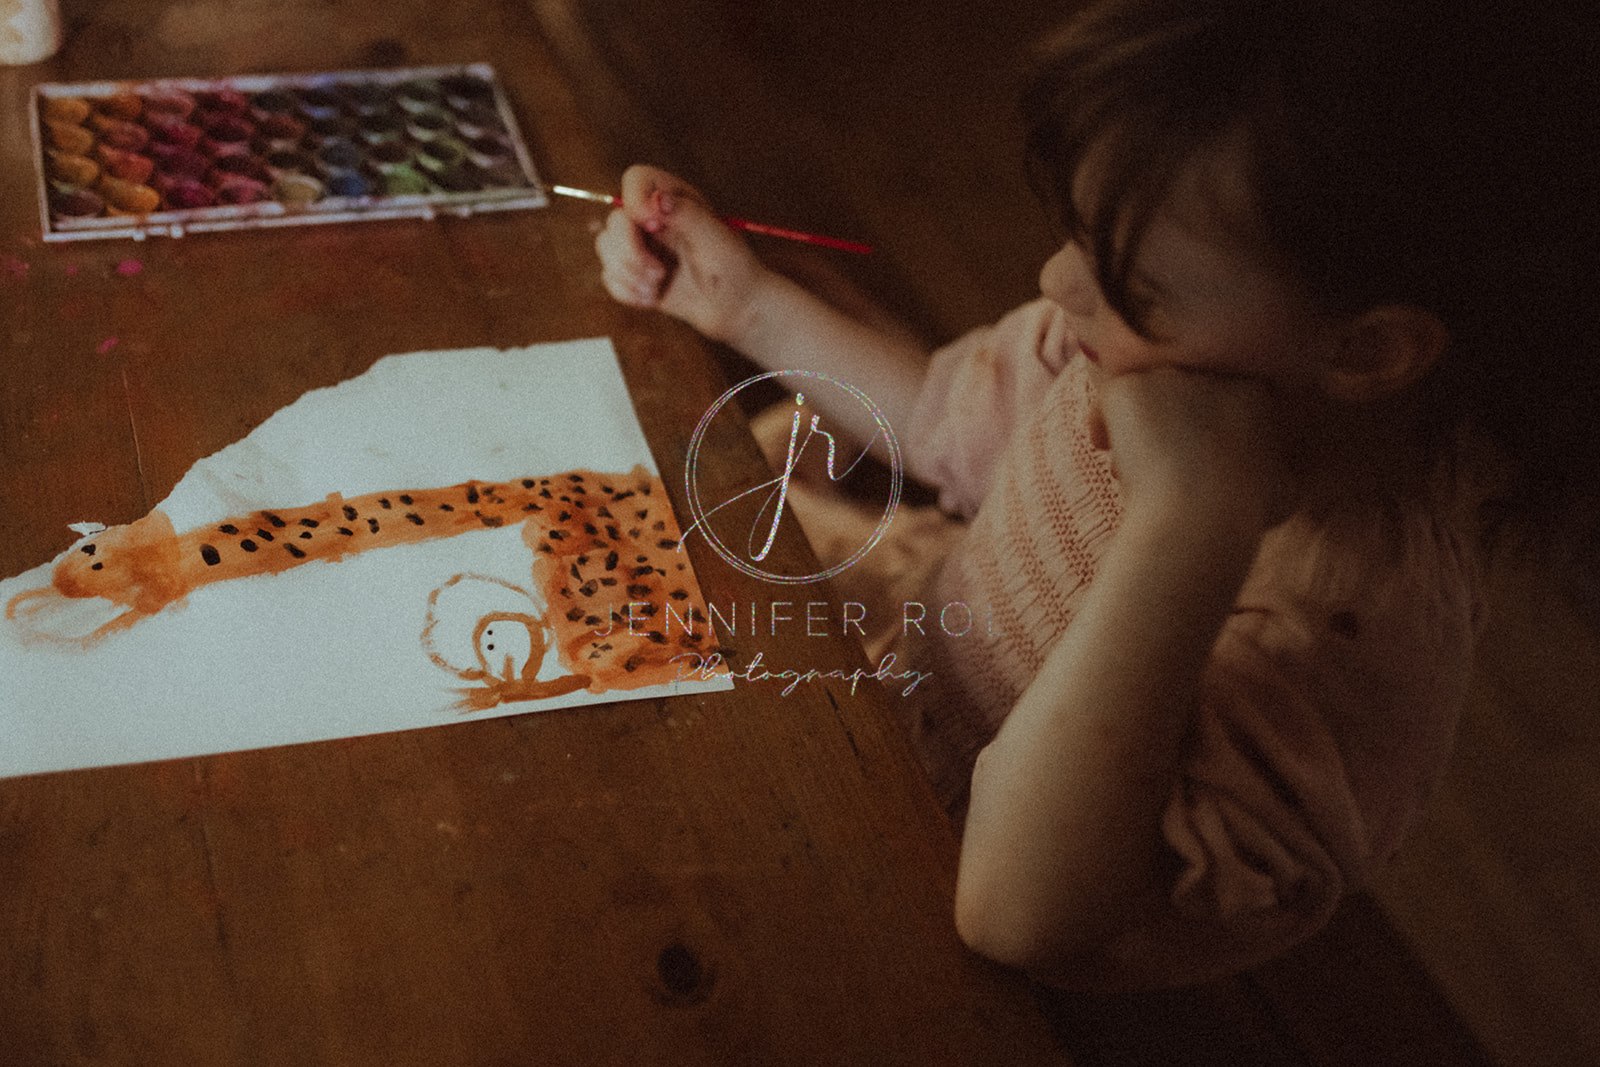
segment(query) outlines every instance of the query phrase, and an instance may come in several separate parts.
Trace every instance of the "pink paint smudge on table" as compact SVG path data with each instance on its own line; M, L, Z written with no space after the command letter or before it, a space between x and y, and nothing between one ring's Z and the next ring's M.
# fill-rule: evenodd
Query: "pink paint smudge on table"
M120 344L120 338L113 336L109 336L100 342L96 349L97 354L103 356L108 354Z
M31 268L29 263L14 256L7 256L3 262L3 270L13 278L20 280L26 278Z
M141 260L129 258L123 260L116 265L115 271L118 275L128 277L136 275L140 273L144 270L144 265Z
M80 267L76 264L68 264L65 268L65 274L69 277L74 277L78 275L80 271Z

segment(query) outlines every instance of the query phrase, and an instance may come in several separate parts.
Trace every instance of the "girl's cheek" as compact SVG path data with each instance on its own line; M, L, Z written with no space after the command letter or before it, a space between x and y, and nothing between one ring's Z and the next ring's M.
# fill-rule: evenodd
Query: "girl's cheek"
M1111 376L1148 370L1171 362L1170 357L1166 357L1156 348L1124 327L1114 336L1109 336L1095 351L1099 358L1100 367L1105 374Z

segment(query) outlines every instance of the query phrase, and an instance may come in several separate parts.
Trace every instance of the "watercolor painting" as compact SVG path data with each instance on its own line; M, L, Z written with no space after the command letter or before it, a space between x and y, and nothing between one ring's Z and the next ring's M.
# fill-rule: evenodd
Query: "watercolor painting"
M133 523L105 528L94 524L57 560L0 584L0 731L18 741L0 752L0 774L142 760L448 723L468 717L727 688L727 680L692 677L682 666L717 649L673 507L645 446L608 342L590 340L504 352L484 349L386 358L360 378L302 397L233 446L196 464L161 505ZM273 713L234 715L227 709L261 704L266 695Z

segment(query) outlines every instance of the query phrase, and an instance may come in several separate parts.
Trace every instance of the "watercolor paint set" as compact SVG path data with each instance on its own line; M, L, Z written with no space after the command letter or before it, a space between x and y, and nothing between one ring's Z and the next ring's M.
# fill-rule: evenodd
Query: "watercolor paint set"
M175 79L40 85L34 89L33 123L42 232L45 241L180 235L193 232L482 212L541 207L548 201L494 70L484 63L457 66L234 77L216 80Z

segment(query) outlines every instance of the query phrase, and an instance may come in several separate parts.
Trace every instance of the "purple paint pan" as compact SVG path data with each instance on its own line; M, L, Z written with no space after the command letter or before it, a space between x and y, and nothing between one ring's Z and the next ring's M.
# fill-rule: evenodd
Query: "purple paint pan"
M271 144L291 147L296 146L307 133L307 123L291 114L270 114L261 118L257 130L258 137Z
M223 114L242 115L249 111L250 99L247 94L233 88L222 87L199 92L196 96L199 105L209 111Z
M209 171L213 160L194 149L170 145L152 145L150 153L152 159L156 162L158 173L182 177L199 178Z
M171 181L163 193L163 204L170 210L185 211L213 207L216 203L216 193L200 182L192 179L180 180Z
M105 203L101 197L88 189L75 189L52 198L51 204L56 214L70 218L89 218L99 216L105 210Z
M547 202L494 70L481 63L454 66L197 79L38 85L32 90L41 229L46 240L185 234L199 231L386 218L423 218L545 206Z
M271 182L272 176L268 168L262 161L251 155L245 154L236 154L217 159L205 181L217 189L240 178L247 178L265 186Z
M151 122L148 127L151 133L153 142L187 148L193 148L198 145L204 133L199 127L174 117Z
M253 204L267 199L268 195L267 187L264 183L246 178L236 178L219 186L216 191L218 204L233 205Z
M249 144L255 132L254 124L238 116L223 116L214 119L204 126L204 133L200 142L201 150L210 155L217 156L249 151Z

